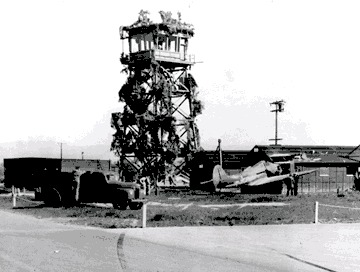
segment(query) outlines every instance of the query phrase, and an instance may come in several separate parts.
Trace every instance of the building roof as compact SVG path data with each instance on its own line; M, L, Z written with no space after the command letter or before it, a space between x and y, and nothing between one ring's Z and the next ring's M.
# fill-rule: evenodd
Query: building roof
M320 159L319 163L357 163L352 160L342 157L340 157L334 154L327 154L323 155L323 154L318 156L321 160Z
M268 154L281 153L287 153L291 154L304 153L308 155L312 155L316 156L323 155L334 154L343 156L347 155L357 147L353 146L336 146L314 145L276 145L278 146L272 145L255 145L251 152L256 152L255 150L257 147L259 151L263 151Z
M320 161L301 161L297 163L312 164L322 164L326 163L347 164L357 163L354 157L358 157L360 162L360 145L357 150L355 146L336 146L314 145L280 145L276 146L272 145L256 145L250 150L223 150L222 153L224 168L235 168L253 164L262 159L269 159L270 156L274 154L294 155L304 153L309 159L320 158ZM205 154L208 159L216 164L219 163L219 152L215 150L205 150Z
M286 154L291 155L300 154L304 154L311 160L309 161L300 161L296 164L315 164L319 165L324 164L351 164L358 163L353 159L348 156L352 151L355 155L354 150L357 148L353 146L336 146L314 145L277 145L279 146L271 145L257 145L249 152L252 154L265 154L269 156L276 154ZM313 159L321 159L318 161L311 161Z
M355 148L349 153L348 152L347 158L351 159L352 160L360 162L360 145Z

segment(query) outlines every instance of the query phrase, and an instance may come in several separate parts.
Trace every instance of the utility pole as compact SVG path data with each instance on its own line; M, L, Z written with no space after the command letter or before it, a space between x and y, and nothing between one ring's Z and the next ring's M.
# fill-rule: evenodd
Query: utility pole
M63 143L60 143L60 158L62 161L62 147Z
M271 110L271 112L275 112L275 138L273 139L268 139L271 141L275 141L275 145L278 145L278 141L283 139L279 138L278 137L278 112L283 112L284 110L284 105L285 101L281 100L277 101L275 101L269 104L271 105L275 105L275 109L273 110Z

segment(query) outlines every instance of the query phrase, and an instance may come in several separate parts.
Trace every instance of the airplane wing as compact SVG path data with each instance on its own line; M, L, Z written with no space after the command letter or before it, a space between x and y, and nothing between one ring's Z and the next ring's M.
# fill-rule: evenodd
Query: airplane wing
M200 184L202 185L203 184L210 183L211 182L212 184L213 180L212 179L210 180L201 182Z
M236 181L233 183L225 186L225 188L232 188L239 187L239 186L244 184L248 182L247 180L239 180L237 181Z
M291 175L289 174L284 174L286 175L281 175L269 177L265 177L260 179L254 180L254 181L247 184L247 185L252 186L257 186L273 182L283 180L289 177Z
M270 158L274 158L281 157L279 158L284 157L293 157L297 154L283 153L273 153L275 154L270 154L269 156Z
M313 170L308 170L296 172L294 173L296 176L300 176L311 173L318 171L320 169L315 169Z
M313 162L316 162L321 161L321 158L314 158L309 161Z
M280 175L276 176L268 177L261 178L248 183L247 185L252 186L257 186L273 182L283 180L290 177L290 174L283 174L285 175ZM318 170L319 169L313 169L315 170L310 170L295 172L294 175L299 176L309 174Z
M277 162L275 163L281 165L286 164L290 164L294 162L295 161L279 161L281 162Z

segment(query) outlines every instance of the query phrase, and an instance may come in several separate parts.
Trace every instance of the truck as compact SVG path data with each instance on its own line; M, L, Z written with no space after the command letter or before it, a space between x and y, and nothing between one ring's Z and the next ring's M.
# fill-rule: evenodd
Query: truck
M47 205L54 206L66 206L75 204L74 175L75 171L81 173L80 180L79 201L82 203L112 203L114 208L124 210L128 207L133 210L140 209L146 200L144 189L138 184L134 182L121 182L118 178L117 172L111 164L111 162L106 160L88 160L66 159L40 158L31 158L10 158L4 159L4 182L6 187L24 188L35 191L35 200L42 201Z

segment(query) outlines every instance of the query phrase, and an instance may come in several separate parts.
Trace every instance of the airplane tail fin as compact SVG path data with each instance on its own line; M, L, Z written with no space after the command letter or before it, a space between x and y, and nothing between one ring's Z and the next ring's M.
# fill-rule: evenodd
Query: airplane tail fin
M228 176L224 170L220 165L216 165L213 170L213 173L212 180L215 186L216 188L217 186L221 180L224 180L229 177Z

